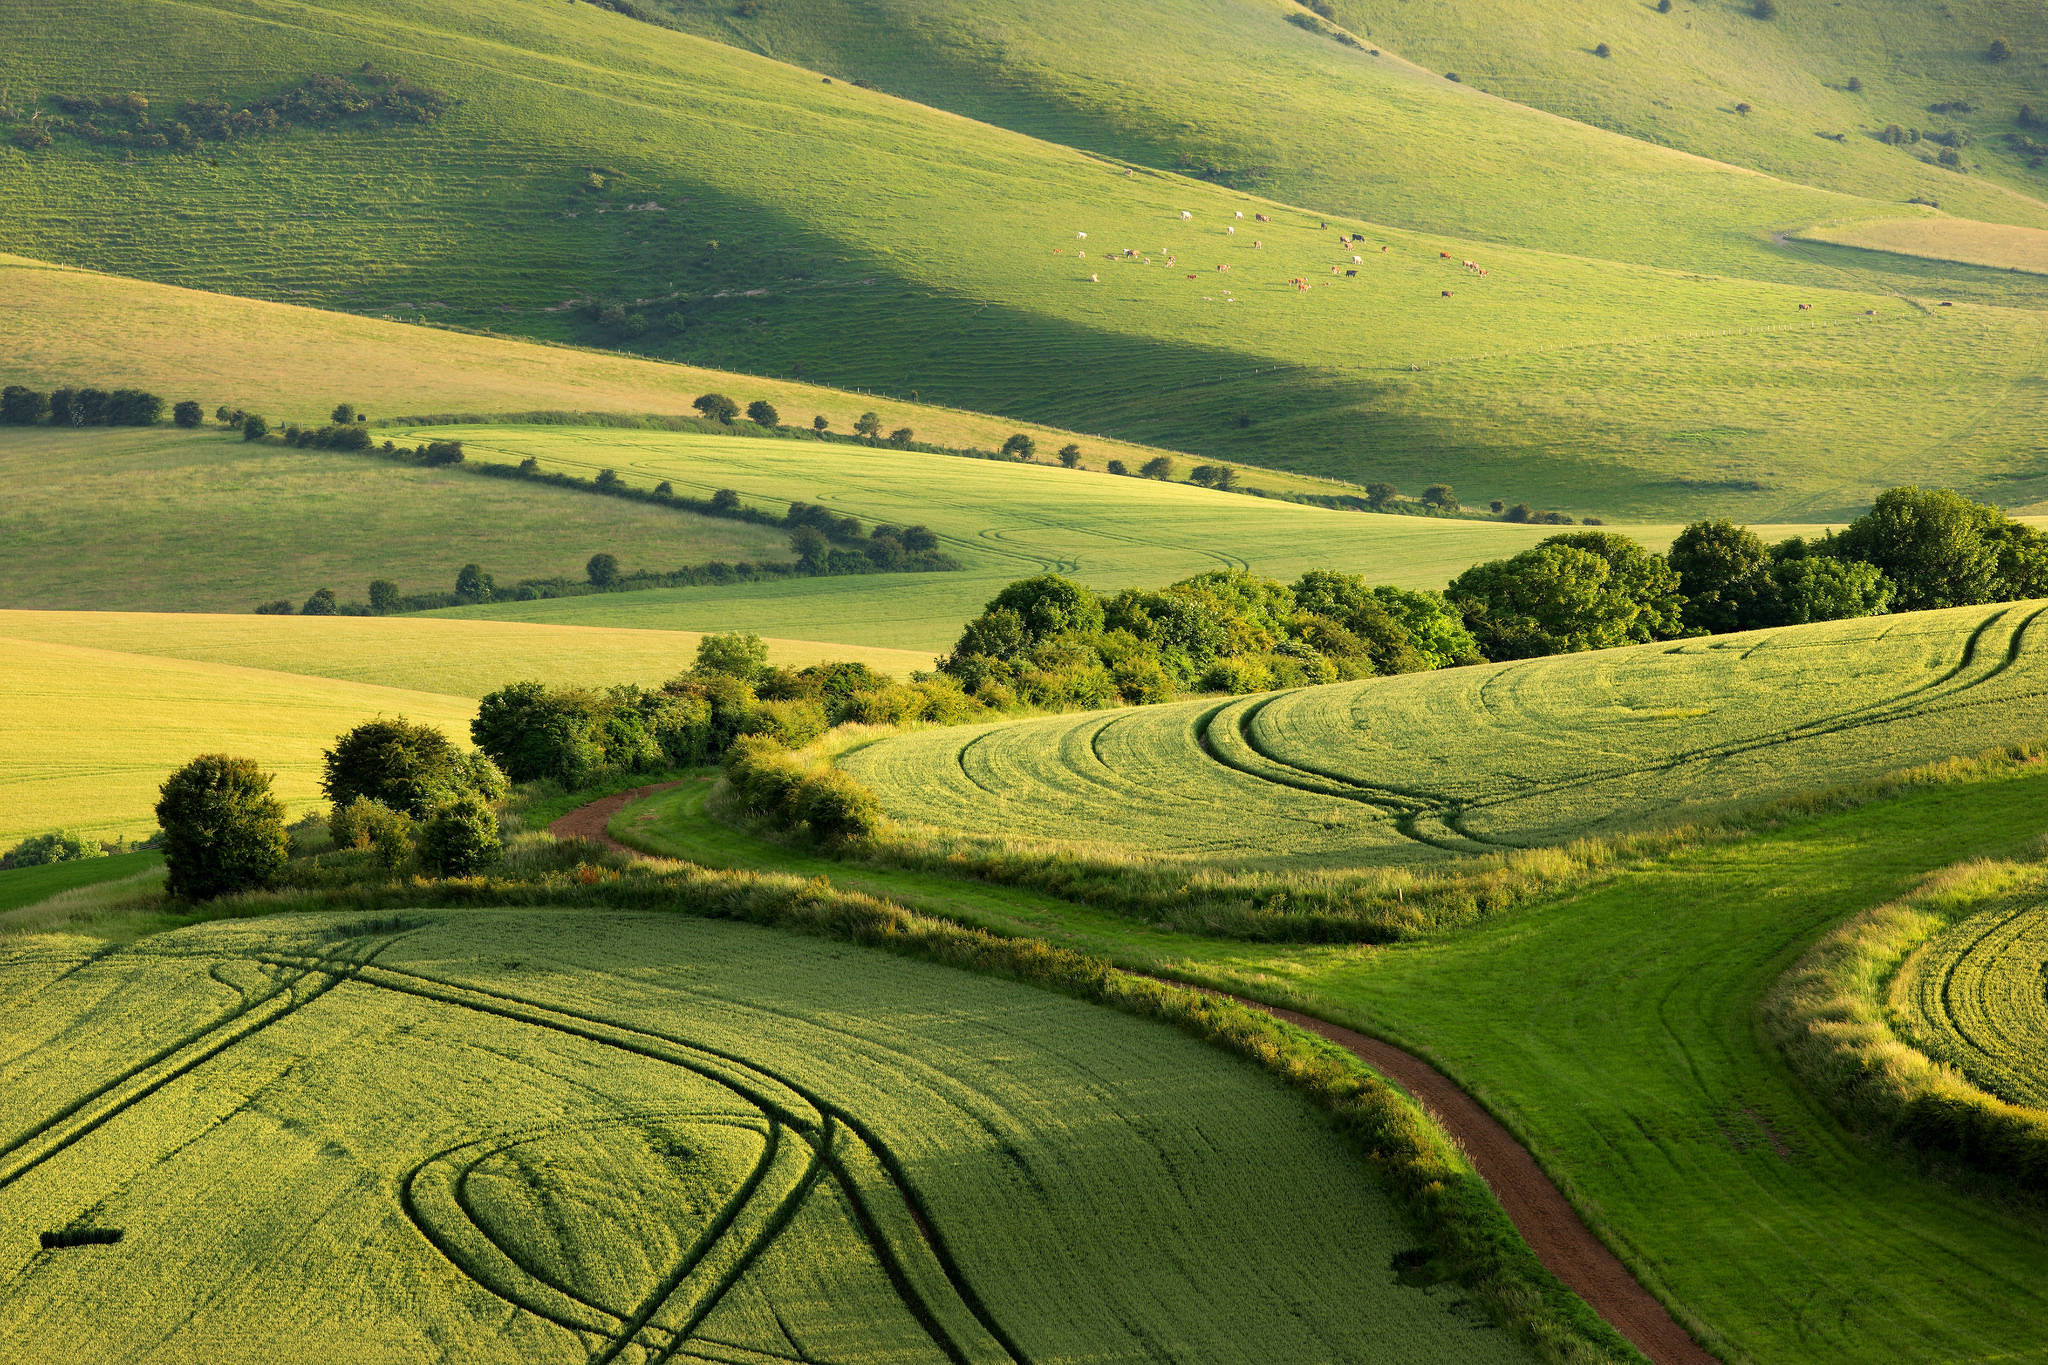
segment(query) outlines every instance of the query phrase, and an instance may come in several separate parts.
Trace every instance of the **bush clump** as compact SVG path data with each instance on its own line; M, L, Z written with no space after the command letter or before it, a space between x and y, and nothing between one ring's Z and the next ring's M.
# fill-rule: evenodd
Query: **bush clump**
M26 838L0 858L0 870L47 865L107 856L101 844L73 830L58 830Z
M271 792L271 779L253 760L221 754L201 755L172 774L162 785L155 813L162 832L167 871L166 887L171 895L198 902L269 885L289 856L283 806Z

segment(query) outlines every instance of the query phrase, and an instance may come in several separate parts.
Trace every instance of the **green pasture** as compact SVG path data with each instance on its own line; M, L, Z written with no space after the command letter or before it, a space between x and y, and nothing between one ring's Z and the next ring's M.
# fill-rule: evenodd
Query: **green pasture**
M1479 11L1452 0L1335 0L1335 14L1364 44L1355 49L1297 27L1294 0L1151 0L1105 9L1052 0L838 0L740 15L726 6L662 0L664 12L691 32L1047 140L1167 171L1180 169L1305 208L1595 257L1842 288L1851 273L1882 289L1892 266L1879 258L1842 271L1773 243L1773 232L1799 220L1926 213L1906 200L1934 199L1945 214L2048 227L2048 175L1986 139L2010 129L2017 103L2048 97L2048 23L2020 0L1952 6L1956 15L1872 3L1791 9L1778 24L1759 24L1731 0L1679 4L1671 14L1582 0L1514 0ZM1932 132L1956 126L1978 134L1968 175L1926 163L1939 147L1889 147L1869 135L1892 120ZM2022 56L2001 66L1981 59L1993 34L2015 41ZM1935 116L1926 104L1968 98L1977 112ZM2039 289L2023 283L2012 295L2040 301ZM1592 53L1601 41L1617 51L1610 61ZM1841 88L1859 70L1863 91Z
M252 444L221 428L190 432L166 426L154 429L0 428L0 478L12 492L0 509L0 534L15 552L0 560L0 605L16 608L237 612L280 597L299 605L317 588L332 588L343 601L365 601L371 578L391 579L402 593L450 592L463 564L480 561L507 587L518 578L563 576L580 583L593 553L612 552L629 568L666 570L713 561L783 562L791 559L785 531L573 491L398 464L365 455Z
M1154 1360L1506 1361L1523 1358L1453 1294L1399 1284L1389 1262L1411 1243L1361 1161L1281 1082L1176 1032L1028 987L739 924L615 911L511 911L268 918L203 925L117 948L65 935L16 937L0 953L12 1131L0 1149L0 1240L13 1309L0 1331L10 1355L141 1353L162 1361L259 1361L285 1354L648 1362ZM39 1252L39 1232L120 1228L117 1244Z
M162 866L162 855L153 851L139 851L36 866L0 870L0 911L12 910L37 903L65 891L129 877Z
M1237 567L1288 579L1311 567L1331 567L1414 588L1439 588L1471 563L1524 549L1555 529L1495 522L1350 512L1104 473L871 448L595 428L432 428L463 440L471 458L512 464L531 457L543 468L585 476L607 467L638 487L669 480L680 493L734 487L749 504L777 510L796 500L817 502L865 523L928 524L964 572L860 576L676 589L442 610L432 615L608 626L730 630L943 652L1003 584L1047 571L1070 575L1100 589L1158 585L1207 570ZM1625 527L1655 547L1667 544L1676 526Z
M2038 886L2000 901L1936 936L1908 959L1889 990L1902 1033L1938 1061L1956 1068L1974 1084L2014 1104L2048 1109L2048 978L2048 920Z
M2048 779L2035 764L1974 781L1926 787L1851 809L1778 821L1466 928L1394 947L1260 945L1170 932L1024 890L836 862L748 837L705 816L701 782L666 792L621 812L612 833L651 851L719 866L788 870L895 897L922 910L1095 953L1130 968L1233 989L1387 1037L1430 1058L1512 1128L1590 1222L1691 1330L1724 1358L1780 1365L2030 1358L2048 1350L2048 1238L2037 1221L1927 1182L1840 1128L1821 1101L1800 1089L1754 1023L1757 1001L1820 932L1963 858L2018 855L2036 842Z
M133 88L166 105L197 94L243 97L368 60L448 90L460 103L433 126L304 130L209 148L209 156L137 155L63 139L41 152L0 151L0 246L71 264L372 314L598 342L685 360L890 392L1223 457L1409 487L1449 480L1463 493L1650 520L1715 509L1759 520L1831 520L1906 475L2030 501L2048 482L2032 420L2048 316L2011 307L1920 308L1868 273L1841 289L1729 279L1690 252L1657 269L1287 208L1237 189L1123 166L583 5L350 0L333 7L123 0L76 26L27 11L0 20L16 96ZM623 300L648 327L606 332L566 302ZM1618 181L1641 194L1661 176L1630 169ZM1728 199L1718 175L1696 204Z
M859 747L841 760L915 836L952 837L1245 865L1335 865L1411 861L1545 844L1713 811L2041 736L2048 667L2040 603L2015 603L1802 626L1213 700L908 733Z

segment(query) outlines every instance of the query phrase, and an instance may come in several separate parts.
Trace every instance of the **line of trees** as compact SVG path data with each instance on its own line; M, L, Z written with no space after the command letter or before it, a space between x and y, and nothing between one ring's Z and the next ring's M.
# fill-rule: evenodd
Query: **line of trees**
M1887 490L1843 532L1766 544L1755 532L1724 520L1701 521L1684 528L1666 556L1654 556L1628 537L1598 530L1558 534L1511 558L1476 565L1451 582L1445 594L1488 659L1513 659L1698 635L2048 596L2048 535L1954 492L1903 486Z
M20 385L9 385L0 390L0 423L11 425L91 426L95 425L152 426L163 418L167 404L160 396L137 389L61 388L47 393ZM180 427L197 427L204 417L198 403L188 400L177 403L172 410L173 419Z

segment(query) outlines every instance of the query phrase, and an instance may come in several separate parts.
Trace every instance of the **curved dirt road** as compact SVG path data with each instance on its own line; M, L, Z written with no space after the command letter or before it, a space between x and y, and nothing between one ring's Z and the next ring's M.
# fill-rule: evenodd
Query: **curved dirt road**
M1389 1043L1304 1014L1232 995L1231 999L1323 1037L1353 1053L1419 1101L1458 1142L1543 1265L1658 1365L1719 1365L1715 1358L1700 1347L1594 1234L1513 1135L1459 1087L1430 1064ZM623 852L636 853L607 834L607 824L625 805L678 783L653 784L600 799L568 813L547 826L556 838L588 838ZM1187 983L1151 978L1186 987Z

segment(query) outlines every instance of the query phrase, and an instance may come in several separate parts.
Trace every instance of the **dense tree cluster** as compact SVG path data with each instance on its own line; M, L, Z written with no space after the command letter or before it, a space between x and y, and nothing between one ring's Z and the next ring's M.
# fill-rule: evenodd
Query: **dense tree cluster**
M1474 642L1441 597L1370 584L1354 576L1314 570L1291 586L1238 571L1215 571L1156 590L1129 589L1107 598L1056 574L1023 580L1006 587L966 629L940 669L985 705L1094 706L1162 701L1189 689L1237 693L1440 667L1478 658Z
M1795 537L1769 547L1753 531L1721 519L1688 525L1661 559L1622 536L1593 530L1556 535L1511 558L1475 565L1446 590L1487 659L1511 659L1681 637L1859 617L1887 612L1979 604L2048 595L2048 535L1948 490L1888 489L1844 531L1809 540Z
M54 426L121 425L148 426L157 423L165 413L165 401L160 396L135 389L62 388L46 393L15 384L0 390L0 423L15 425L48 424ZM180 404L178 408L196 410L196 404ZM179 425L197 425L180 417Z

